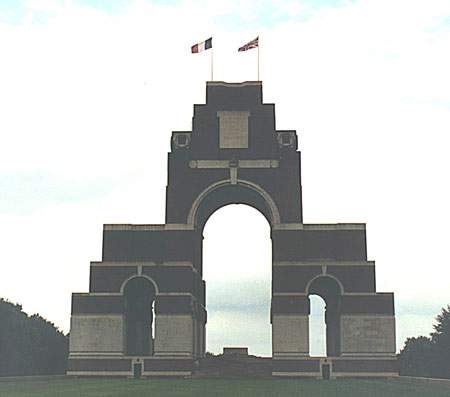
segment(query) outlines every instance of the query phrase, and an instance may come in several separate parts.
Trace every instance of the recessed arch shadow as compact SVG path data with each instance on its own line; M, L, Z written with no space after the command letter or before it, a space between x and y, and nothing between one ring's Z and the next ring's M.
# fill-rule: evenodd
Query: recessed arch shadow
M153 324L153 305L156 295L156 289L153 283L147 278L138 276L130 279L125 285L123 291L124 295L125 309L126 337L126 354L132 356L147 356L152 354L153 350L152 330Z
M144 274L138 275L135 274L125 279L122 284L120 288L120 293L123 294L125 293L125 288L131 280L138 278L143 278L147 280L152 284L155 291L155 295L158 295L159 291L157 283L150 277Z
M307 283L306 290L308 294L315 294L320 296L324 299L326 298L316 291L319 291L324 294L328 293L327 292L327 286L334 290L338 289L338 291L334 291L340 295L344 295L344 287L341 281L335 277L331 275L327 274L326 276L321 275L314 277Z

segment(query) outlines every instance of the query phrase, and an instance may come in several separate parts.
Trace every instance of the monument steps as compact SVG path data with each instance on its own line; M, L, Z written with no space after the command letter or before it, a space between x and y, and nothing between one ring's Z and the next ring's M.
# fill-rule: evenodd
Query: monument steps
M194 370L192 376L193 379L268 379L272 377L272 362L271 358L266 358L253 356L233 357L226 357L222 355L211 357L201 358L198 363L194 365Z

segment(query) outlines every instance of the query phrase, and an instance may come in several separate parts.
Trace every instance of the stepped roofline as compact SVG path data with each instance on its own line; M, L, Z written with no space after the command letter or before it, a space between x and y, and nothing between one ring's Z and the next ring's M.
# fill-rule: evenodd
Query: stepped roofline
M205 83L208 85L206 86L218 86L235 87L256 86L262 86L262 81L255 81L235 82L214 81L209 81Z

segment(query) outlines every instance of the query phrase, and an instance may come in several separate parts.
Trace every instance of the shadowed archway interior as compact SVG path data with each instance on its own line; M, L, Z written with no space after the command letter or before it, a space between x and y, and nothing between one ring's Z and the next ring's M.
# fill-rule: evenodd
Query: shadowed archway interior
M340 316L339 312L340 306L340 299L341 293L339 284L333 278L327 277L318 277L309 285L308 296L313 295L319 295L325 302L325 313L326 335L326 353L328 357L339 356L340 354Z
M126 322L126 347L127 355L133 356L138 355L147 356L153 354L153 340L152 336L153 322L153 304L156 292L152 283L147 279L143 277L136 277L128 281L124 289L124 298Z

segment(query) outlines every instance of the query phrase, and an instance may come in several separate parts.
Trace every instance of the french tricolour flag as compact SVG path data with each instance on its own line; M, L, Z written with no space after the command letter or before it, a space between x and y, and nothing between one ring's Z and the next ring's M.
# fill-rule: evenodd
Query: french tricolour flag
M196 44L191 47L191 52L194 53L198 53L205 50L212 48L212 37L200 43Z

